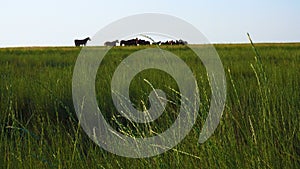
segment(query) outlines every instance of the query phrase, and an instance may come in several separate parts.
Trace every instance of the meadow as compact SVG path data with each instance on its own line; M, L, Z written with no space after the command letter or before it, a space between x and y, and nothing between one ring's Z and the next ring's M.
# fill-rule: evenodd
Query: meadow
M300 162L300 43L272 44L255 44L255 48L250 44L217 44L215 47L224 66L227 82L227 99L221 122L212 136L203 144L197 143L200 132L208 112L211 93L205 70L200 60L195 57L189 48L182 46L170 46L160 47L181 57L192 70L197 80L201 98L201 104L196 124L184 140L172 149L160 155L148 158L136 159L118 156L106 151L91 141L82 129L75 114L72 98L72 76L76 60L81 48L77 47L43 47L21 48L4 48L0 49L0 168L299 168ZM111 99L110 89L110 82L113 72L123 59L133 52L146 47L114 47L105 57L98 70L96 85L97 100L102 113L110 124L121 133L136 137L148 137L164 131L172 124L178 115L177 111L179 106L176 94L166 92L168 97L174 104L169 104L164 114L154 122L145 125L132 123L121 117L115 109ZM156 70L146 70L137 75L130 85L130 99L139 110L148 104L147 97L151 89L143 79L147 79L155 86L165 91L178 88L171 76Z

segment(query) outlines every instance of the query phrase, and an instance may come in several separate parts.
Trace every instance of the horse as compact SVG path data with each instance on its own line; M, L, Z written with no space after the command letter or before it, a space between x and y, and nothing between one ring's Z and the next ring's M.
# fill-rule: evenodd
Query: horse
M108 41L103 44L106 46L116 46L116 43L120 43L118 42L120 41L116 40L111 42Z
M88 37L82 40L75 39L74 42L76 47L83 45L86 46L86 44L88 40L90 41L92 40Z
M171 42L167 40L166 42L161 42L161 45L169 45L170 43Z
M160 45L186 45L189 43L187 41L183 41L182 39L178 40L174 40L176 41L172 40L160 43L162 44Z
M125 40L121 40L120 45L120 46L124 46L122 45L127 46L137 46L138 42L138 41L137 37L136 39Z
M140 39L136 42L140 45L150 45L150 41L147 41L145 40Z
M161 43L161 41L157 41L159 42L153 42L152 45L160 45Z
M189 43L187 41L183 41L181 38L180 40L176 40L175 44L178 45L187 45Z

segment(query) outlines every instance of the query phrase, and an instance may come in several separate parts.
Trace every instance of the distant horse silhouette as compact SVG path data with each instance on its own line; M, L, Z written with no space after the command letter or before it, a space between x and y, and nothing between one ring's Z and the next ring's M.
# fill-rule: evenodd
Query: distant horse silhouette
M181 38L180 40L176 40L175 45L187 45L189 43L187 41L183 41Z
M82 40L75 39L74 42L76 47L83 45L86 46L87 41L90 40L92 40L88 37Z
M127 46L137 46L138 42L138 38L134 39L126 40L121 40L120 45L120 46L124 46L122 45Z
M150 41L147 41L142 39L134 38L136 39L125 40L121 40L120 45L121 46L130 46L145 45L150 45Z
M150 45L150 41L147 41L145 40L140 39L136 42L140 45Z
M161 45L169 45L170 43L171 42L167 40L166 42L161 42Z
M161 41L157 41L159 42L153 42L152 45L160 45L161 43Z
M116 40L111 42L108 41L103 44L106 46L116 46L116 43L120 43L118 42L120 41Z
M168 40L165 42L161 42L161 45L186 45L189 43L187 41L183 41L182 39L178 40L175 41L173 40L168 41Z

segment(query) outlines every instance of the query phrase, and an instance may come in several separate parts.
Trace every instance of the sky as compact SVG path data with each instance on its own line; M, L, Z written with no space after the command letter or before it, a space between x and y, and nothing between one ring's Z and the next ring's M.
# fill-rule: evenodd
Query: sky
M248 31L255 42L300 42L300 0L253 0L249 1L233 0L154 0L147 1L141 0L25 0L0 0L0 47L31 46L73 46L74 39L82 39L88 36L92 37L100 29L113 22L124 17L137 14L148 13L158 13L171 15L187 21L201 31L211 43L249 43L246 34Z

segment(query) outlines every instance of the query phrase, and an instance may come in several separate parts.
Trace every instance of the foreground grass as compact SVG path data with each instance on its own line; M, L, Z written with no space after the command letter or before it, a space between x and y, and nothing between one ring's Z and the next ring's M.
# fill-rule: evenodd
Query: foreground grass
M298 168L300 164L300 136L299 132L300 94L300 44L257 44L256 47L261 57L257 56L249 44L215 45L222 61L226 72L228 93L226 105L222 119L217 129L211 138L203 144L197 144L198 137L209 107L210 93L205 71L199 60L195 58L190 50L184 47L164 47L168 50L180 56L191 68L197 78L200 91L201 103L197 123L187 137L179 144L171 150L158 156L142 159L133 159L117 156L102 149L90 141L79 125L73 108L71 83L73 70L80 48L14 48L0 49L0 76L1 80L0 93L0 155L0 167L5 168ZM112 103L109 89L110 81L113 71L124 58L131 53L140 49L140 47L114 48L107 56L99 68L96 83L97 99L101 110L106 118L115 129L126 134L138 137L153 135L149 131L149 126L158 133L162 132L170 126L176 117L176 111L179 105L170 105L165 114L150 125L134 125L119 116ZM178 88L170 76L154 70L150 70L141 73L130 85L131 100L141 109L140 100L146 102L150 89L142 79L146 78L158 87L167 90L169 86L174 89ZM168 98L176 101L176 96L169 93Z

